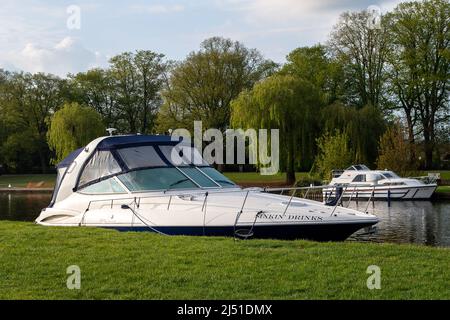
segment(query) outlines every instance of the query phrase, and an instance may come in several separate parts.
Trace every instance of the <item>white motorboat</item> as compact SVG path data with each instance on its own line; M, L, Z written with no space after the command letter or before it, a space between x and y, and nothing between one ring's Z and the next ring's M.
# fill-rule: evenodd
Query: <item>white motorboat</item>
M342 197L355 199L362 198L408 200L429 199L437 188L437 183L431 183L427 184L417 179L406 178L402 178L392 171L384 170L370 170L366 165L354 165L341 172L336 172L330 183L330 187L322 189L326 198L330 195L335 196L335 190L337 186L342 186Z
M300 238L325 241L343 240L359 229L372 226L378 222L377 217L351 209L337 206L328 206L316 201L268 193L261 189L242 189L205 162L198 151L179 137L133 135L129 136L114 136L98 138L85 147L74 152L57 166L58 173L56 186L50 205L42 211L36 222L41 225L75 227L79 226L112 228L125 231L151 231L167 235L194 235L292 239Z

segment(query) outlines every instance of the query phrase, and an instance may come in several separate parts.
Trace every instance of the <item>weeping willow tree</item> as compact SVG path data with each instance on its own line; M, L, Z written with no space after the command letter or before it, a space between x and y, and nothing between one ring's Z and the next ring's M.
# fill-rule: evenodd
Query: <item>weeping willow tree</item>
M372 166L375 162L378 155L378 144L380 137L384 132L386 128L386 123L382 115L379 110L369 105L359 109L354 107L345 106L339 103L337 103L323 108L321 117L323 125L323 132L331 132L335 130L339 130L346 133L349 138L349 143L353 152L353 161L356 163L363 163Z
M250 128L257 129L279 129L280 143L280 168L285 170L287 183L295 183L295 168L310 167L314 160L316 135L318 131L317 124L317 115L319 115L322 102L318 89L308 81L288 75L274 75L253 86L252 90L242 92L231 104L231 123L233 127L246 129Z
M76 103L69 104L64 104L62 108L54 114L51 120L47 136L49 147L55 152L56 158L52 160L52 163L58 163L74 150L84 146L97 137L104 135L105 131L105 128L100 115L91 107L83 106Z

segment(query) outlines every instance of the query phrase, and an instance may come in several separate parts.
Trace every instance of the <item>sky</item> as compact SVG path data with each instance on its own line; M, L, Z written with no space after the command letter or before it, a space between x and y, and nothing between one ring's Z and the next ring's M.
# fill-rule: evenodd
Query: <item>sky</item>
M199 49L200 44L204 39L214 36L220 36L239 41L250 48L256 48L267 58L282 63L289 52L298 47L312 45L325 42L340 14L345 11L359 11L375 5L385 12L395 7L399 0L129 0L125 1L113 0L99 0L95 1L79 0L0 0L0 68L12 71L43 72L56 74L63 77L70 73L82 72L94 67L106 67L110 57L125 51L150 50L165 54L168 59L182 60L191 52Z

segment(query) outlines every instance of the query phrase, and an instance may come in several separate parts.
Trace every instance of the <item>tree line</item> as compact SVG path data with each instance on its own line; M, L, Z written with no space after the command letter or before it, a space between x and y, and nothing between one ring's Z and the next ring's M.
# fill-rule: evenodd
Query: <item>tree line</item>
M55 141L63 141L61 134L71 132L79 140L65 142L65 151L100 133L89 129L83 117L96 124L95 128L115 127L122 133L163 133L179 127L193 129L193 120L202 120L204 129L213 128L224 130L230 127L280 129L281 166L288 174L288 180L293 180L296 169L323 172L323 164L338 165L355 162L381 166L395 164L395 154L411 169L443 166L442 157L449 152L449 136L450 4L444 0L429 0L421 2L403 2L373 25L372 12L343 12L325 44L293 49L282 66L265 58L258 50L248 48L238 41L216 37L201 42L200 49L191 53L182 61L170 61L162 54L144 50L123 53L111 58L107 68L98 68L61 78L48 74L0 71L0 162L10 172L45 171L52 159L58 159L68 151L58 152ZM334 161L324 161L325 150L339 150ZM90 114L86 108L93 110L99 115ZM404 141L397 151L398 141ZM61 116L63 109L67 121ZM337 147L326 143L338 143Z

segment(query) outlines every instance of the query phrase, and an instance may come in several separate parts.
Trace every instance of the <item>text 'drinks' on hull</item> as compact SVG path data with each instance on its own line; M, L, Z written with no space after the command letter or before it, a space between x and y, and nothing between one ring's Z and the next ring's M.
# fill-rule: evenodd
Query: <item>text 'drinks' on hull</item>
M76 151L58 165L58 177L52 200L48 208L43 209L36 222L44 226L89 227L111 228L123 231L150 231L166 235L227 236L246 238L308 239L323 241L343 240L360 229L372 226L379 221L375 216L339 206L330 206L314 201L291 196L270 194L261 189L242 189L202 160L198 151L190 144L177 137L139 135L106 137L95 140L84 148Z

